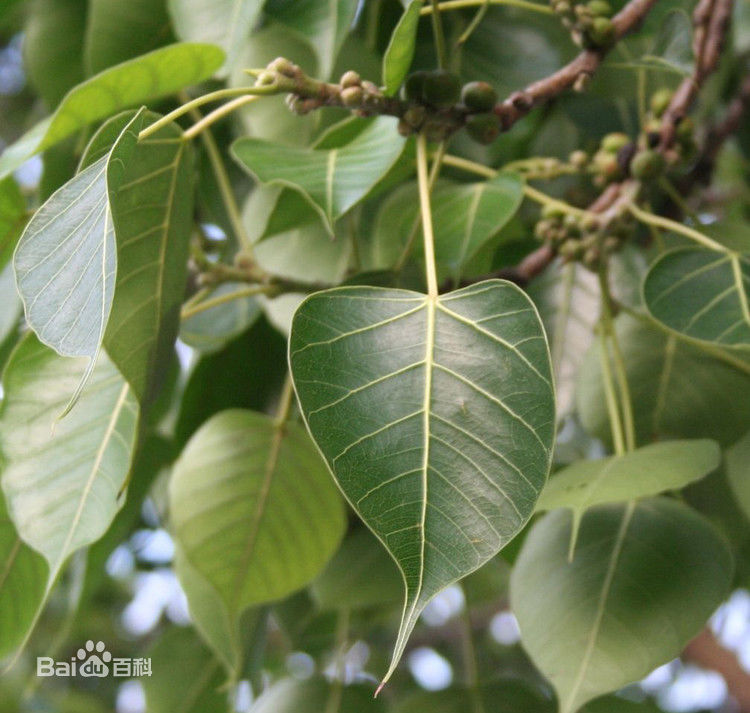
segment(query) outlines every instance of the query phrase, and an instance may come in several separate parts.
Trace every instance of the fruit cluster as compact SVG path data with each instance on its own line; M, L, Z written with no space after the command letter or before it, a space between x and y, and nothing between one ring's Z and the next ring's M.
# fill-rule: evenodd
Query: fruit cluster
M560 18L565 27L569 29L573 38L579 45L588 49L604 49L612 45L616 38L616 30L611 20L612 8L607 0L590 0L586 2L578 2L574 0L551 0L551 7Z
M498 97L492 86L485 82L470 82L462 87L459 79L453 74L444 70L414 72L407 77L402 89L402 98L409 104L399 123L399 131L405 136L423 130L428 139L434 141L442 140L463 125L474 140L488 145L499 135L501 127L499 118L493 112Z

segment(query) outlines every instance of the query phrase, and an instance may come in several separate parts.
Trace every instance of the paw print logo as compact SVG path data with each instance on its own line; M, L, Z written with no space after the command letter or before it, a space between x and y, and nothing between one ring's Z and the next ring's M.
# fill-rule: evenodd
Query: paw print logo
M78 660L82 662L79 668L80 675L84 677L106 677L109 673L109 668L107 664L112 660L112 654L106 650L104 642L99 641L94 644L93 640L88 640L85 645L85 648L80 648L77 653Z

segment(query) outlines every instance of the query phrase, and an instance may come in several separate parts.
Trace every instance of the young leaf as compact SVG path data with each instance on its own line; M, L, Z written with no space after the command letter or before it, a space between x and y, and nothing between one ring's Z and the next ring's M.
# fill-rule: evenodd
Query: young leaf
M197 41L210 43L222 47L226 54L226 66L231 69L238 59L238 55L248 41L250 33L260 14L265 0L168 0L169 11L177 34L183 41Z
M8 515L2 492L0 490L0 660L11 653L25 638L44 597L47 580L47 566L45 560L21 539Z
M271 687L255 703L252 708L252 713L320 713L325 710L335 691L335 685L320 677L302 681L291 679L285 679ZM335 710L341 713L384 713L385 707L382 702L373 698L371 688L361 684L344 686L340 693L339 705Z
M189 563L218 591L232 618L250 606L279 599L306 585L319 573L336 549L343 535L345 520L341 501L323 465L303 429L296 424L276 425L270 417L249 411L233 410L223 412L208 420L189 441L174 469L170 485L170 511L177 541Z
M395 28L383 59L383 80L386 96L393 96L398 91L408 72L414 56L417 31L421 9L423 5L422 0L411 0Z
M19 292L24 303L26 319L41 341L65 356L86 356L93 362L100 348L111 310L117 269L117 256L110 201L124 180L124 167L135 149L142 119L140 115L133 118L121 131L108 153L77 175L51 196L32 218L19 241L14 257L14 264Z
M401 570L406 590L404 613L388 677L393 673L421 611L435 594L488 561L523 528L532 511L549 472L555 418L549 354L542 326L532 303L517 286L499 280L480 283L434 300L417 292L367 287L346 287L320 292L306 299L295 313L289 350L290 365L304 418L342 491L358 514L384 544Z
M285 186L300 192L318 212L331 233L335 221L370 193L400 157L405 144L404 138L394 134L393 118L388 117L375 118L352 142L339 149L323 150L298 148L280 145L248 137L240 139L233 144L232 152L236 160L261 182Z
M50 586L69 555L78 549L95 541L104 534L123 502L118 496L129 472L136 434L138 408L127 384L104 354L100 354L90 379L80 398L79 407L63 420L56 420L85 371L85 360L61 358L40 343L32 334L28 334L14 351L6 367L3 380L5 396L0 414L0 444L4 458L2 485L10 515L24 541L44 556L50 565Z
M17 242L27 221L27 212L24 198L17 184L11 176L0 180L0 271L4 268L11 258Z
M511 582L511 605L519 623L524 647L558 693L561 713L574 713L587 701L642 678L657 667L676 657L728 594L732 577L732 557L725 541L704 518L677 501L662 498L627 504L600 506L588 511L582 520L575 560L568 562L567 546L571 533L571 517L564 509L550 512L531 529L514 567Z
M214 45L182 43L168 46L110 68L78 85L67 94L53 115L35 126L0 156L0 179L19 167L31 156L52 146L88 125L134 105L171 94L210 77L223 64L224 52Z
M643 287L645 304L653 317L671 329L697 340L716 344L725 347L750 347L750 257L736 253L724 254L697 248L680 248L661 255L651 267L645 279Z
M126 162L120 183L110 195L110 205L117 247L117 263L113 302L104 338L104 344L110 356L130 384L139 402L149 401L156 392L165 365L170 359L179 327L180 308L185 290L190 237L193 218L193 150L191 144L183 140L181 130L173 123L137 144ZM106 122L92 140L83 159L84 164L109 147L112 139L132 115L125 113ZM144 111L141 122L147 126L160 117L156 114Z
M616 319L617 336L622 349L633 403L637 442L648 442L657 438L710 438L725 446L731 444L744 434L750 421L750 381L746 372L672 336L625 315ZM599 353L596 345L582 358L577 393L578 413L586 430L607 442L612 438L606 406Z

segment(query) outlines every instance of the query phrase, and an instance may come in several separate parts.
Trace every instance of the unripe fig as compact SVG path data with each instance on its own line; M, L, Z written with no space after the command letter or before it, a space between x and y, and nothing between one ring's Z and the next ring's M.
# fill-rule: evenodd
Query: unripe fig
M428 73L424 80L422 88L422 97L425 102L437 108L447 108L458 102L460 98L461 88L460 80L456 76L449 72L444 70L436 70Z
M650 103L650 107L652 112L655 116L660 118L664 113L668 107L673 97L673 92L668 89L660 89L651 96Z
M553 203L549 204L545 204L541 211L543 218L548 219L560 219L564 218L566 214L563 206L556 204Z
M361 78L359 74L353 70L349 70L343 74L340 80L340 86L343 88L355 87L361 85Z
M425 80L428 74L428 72L420 70L408 75L402 89L402 93L405 100L421 102L423 99L423 89Z
M571 153L568 159L570 164L579 169L585 168L589 161L589 155L584 151L580 150L576 150Z
M350 86L341 90L340 94L343 105L350 108L355 108L360 106L364 98L364 92L362 88L358 86Z
M596 17L587 31L587 37L594 46L600 48L609 46L616 38L616 32L615 27L609 18L601 17Z
M470 111L479 113L492 111L498 99L498 95L494 89L488 82L476 81L464 85L461 94L461 100Z
M482 144L490 144L499 136L501 127L499 118L494 114L488 112L483 114L476 114L469 117L466 123L466 129L471 138Z
M694 135L694 123L690 117L685 117L675 126L675 135L677 140L682 143L688 142L692 140Z
M665 167L665 160L661 153L651 149L638 152L631 162L630 170L632 175L636 178L643 180L649 180L658 177L663 171Z
M587 5L589 12L595 17L610 17L612 14L612 6L605 0L590 0Z
M606 135L601 142L601 149L612 154L616 154L631 141L626 134L620 132L614 132Z

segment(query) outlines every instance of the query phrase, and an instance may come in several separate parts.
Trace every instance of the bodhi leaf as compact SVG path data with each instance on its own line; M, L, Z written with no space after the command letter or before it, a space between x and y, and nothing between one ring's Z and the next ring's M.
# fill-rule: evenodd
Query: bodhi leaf
M370 193L400 157L406 140L394 133L393 118L380 117L375 119L352 141L341 148L328 150L291 147L252 138L241 138L232 145L232 152L237 161L261 182L285 186L301 193L318 212L331 233L335 221Z
M680 248L661 255L650 268L643 285L644 301L652 316L671 329L697 340L713 343L725 347L750 347L750 258L736 253L725 254L698 248Z
M622 455L595 460L582 460L561 470L550 479L540 498L537 510L550 510L563 507L571 508L574 515L570 554L571 558L580 521L585 511L596 505L628 501L633 499L656 495L664 491L680 489L714 471L721 464L721 452L717 442L709 440L684 440L655 443Z
M104 354L100 355L90 379L80 398L79 407L61 421L57 417L86 369L84 360L62 358L41 344L32 334L28 334L14 351L6 367L3 380L5 396L0 414L0 447L3 459L2 486L10 514L22 538L48 560L51 585L69 554L103 536L123 502L118 496L129 472L136 435L138 408L127 384Z
M234 65L243 46L247 43L252 28L259 16L265 0L168 0L169 11L177 34L181 40L206 42L220 46L226 53L226 66L231 69Z
M45 560L21 539L8 515L4 499L0 491L0 660L12 652L24 639L33 622L44 596L47 580L47 566Z
M423 5L422 0L411 0L395 28L383 59L383 79L386 96L392 96L398 91L408 72L414 56L417 32L420 16L420 12Z
M501 281L488 281L433 299L413 291L365 287L343 287L313 294L300 305L294 318L288 354L295 386L306 423L339 485L353 508L384 544L400 568L406 589L404 611L391 666L384 680L392 675L421 611L437 592L485 564L523 528L532 511L549 472L555 420L549 353L540 320L532 303L517 286Z
M189 246L193 217L193 145L183 140L180 128L172 123L137 144L126 162L120 183L109 199L116 238L117 260L113 302L104 337L104 344L110 356L132 387L140 402L149 401L155 394L171 355L179 327L179 316L186 283ZM93 138L83 159L84 165L109 147L124 125L132 120L132 113L126 113L108 121ZM146 126L161 117L144 111L140 122Z
M11 176L0 180L0 270L2 270L11 258L17 242L27 221L27 213L25 201L19 187Z
M115 236L109 201L123 182L126 164L134 150L142 120L140 115L132 119L122 130L109 151L55 192L34 215L20 239L14 255L14 265L19 292L23 301L27 321L42 342L64 356L87 356L92 368L101 345L113 301L117 264Z
M345 520L341 501L309 439L301 427L293 423L278 426L270 417L250 411L229 410L212 417L190 439L174 469L170 486L170 511L177 541L190 565L216 589L227 607L230 616L235 617L250 606L279 599L308 584L321 570L336 549L343 535Z
M732 558L727 544L708 521L679 502L662 498L627 504L600 506L588 511L582 520L575 560L568 562L567 545L571 535L571 517L566 510L554 510L538 522L528 534L511 576L511 606L518 620L524 647L558 693L561 713L575 713L585 702L637 680L677 656L728 594L732 578Z
M250 713L320 713L328 709L331 700L335 700L335 696L340 696L336 709L337 713L384 713L385 705L372 697L372 690L364 685L355 685L345 686L341 689L321 677L302 681L290 679L283 680L266 691L251 707Z
M181 43L168 46L110 68L80 84L68 93L52 116L36 125L0 156L0 179L22 165L31 156L52 146L92 123L132 106L171 94L208 78L222 65L224 58L222 50L214 45Z

